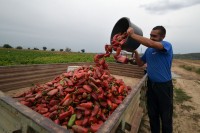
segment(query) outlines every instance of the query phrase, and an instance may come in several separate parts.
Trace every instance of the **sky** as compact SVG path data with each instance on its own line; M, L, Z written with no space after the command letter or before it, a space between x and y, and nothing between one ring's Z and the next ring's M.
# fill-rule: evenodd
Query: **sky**
M154 26L161 25L165 27L167 31L165 40L171 42L175 54L195 53L200 52L200 45L199 41L200 37L199 30L200 32L200 0L125 0L0 0L0 45L9 44L13 47L21 46L25 49L30 48L38 48L42 50L43 47L47 47L47 51L53 48L57 50L69 48L74 52L82 51L80 50L85 48L85 52L95 53L104 52L104 44L110 44L110 38L113 27L118 20L123 17L128 17L132 23L141 28L144 36L148 38L151 31ZM141 53L145 52L146 47L141 45L137 50Z

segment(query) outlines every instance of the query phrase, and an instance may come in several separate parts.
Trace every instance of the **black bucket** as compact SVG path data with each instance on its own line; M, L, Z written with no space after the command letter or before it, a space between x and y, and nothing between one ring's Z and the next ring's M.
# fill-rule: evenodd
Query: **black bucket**
M135 33L141 36L143 36L143 32L142 31L139 27L132 23L131 22L129 18L125 17L121 18L120 20L118 20L113 29L111 35L110 42L111 42L114 35L119 33L123 33L126 32L129 27L132 27L133 28ZM140 45L141 44L130 37L128 37L127 40L123 46L122 44L122 50L124 50L128 52L132 52L137 49Z

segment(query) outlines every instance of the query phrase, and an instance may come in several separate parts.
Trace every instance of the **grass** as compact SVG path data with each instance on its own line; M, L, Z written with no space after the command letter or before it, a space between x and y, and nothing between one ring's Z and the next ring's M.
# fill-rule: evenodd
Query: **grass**
M192 97L188 96L182 89L178 88L174 88L175 97L174 98L175 103L181 104L185 101L189 101Z
M187 105L181 105L181 109L186 110L189 112L192 110L196 110L195 109L193 106Z
M32 50L20 50L16 49L0 48L0 66L18 65L35 64L44 64L59 63L78 62L93 62L94 56L97 54L95 53L86 53L70 52L66 52L50 51ZM108 58L106 58L106 61L110 62L114 62L114 58L112 56Z
M196 113L194 113L190 116L194 121L198 122L200 119L200 114Z
M193 66L184 65L180 65L180 67L188 71L190 71L194 72L198 74L200 74L200 68L197 68Z

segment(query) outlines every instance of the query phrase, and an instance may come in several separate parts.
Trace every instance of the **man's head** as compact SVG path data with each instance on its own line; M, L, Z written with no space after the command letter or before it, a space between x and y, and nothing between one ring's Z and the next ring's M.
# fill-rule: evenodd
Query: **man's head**
M150 39L154 41L158 41L158 42L163 40L165 38L166 30L163 26L157 26L153 28L150 34Z

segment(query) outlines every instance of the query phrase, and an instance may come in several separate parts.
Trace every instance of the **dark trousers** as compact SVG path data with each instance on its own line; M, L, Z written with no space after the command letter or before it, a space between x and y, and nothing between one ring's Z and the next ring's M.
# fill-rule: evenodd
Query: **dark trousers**
M172 124L173 106L173 86L172 81L170 81L163 83L155 83L148 80L147 83L148 90L147 91L147 106L148 114L150 121L151 132L154 133L160 133L160 121L161 119L162 129L162 133L172 133Z

